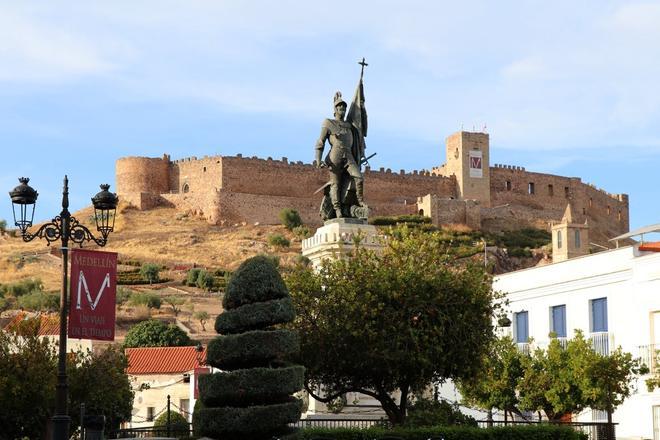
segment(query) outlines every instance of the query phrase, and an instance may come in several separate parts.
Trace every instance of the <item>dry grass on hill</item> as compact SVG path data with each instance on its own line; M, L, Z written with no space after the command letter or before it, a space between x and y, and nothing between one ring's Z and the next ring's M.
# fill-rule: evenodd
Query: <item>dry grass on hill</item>
M146 211L139 211L122 204L118 209L115 230L110 236L108 244L103 251L118 252L121 260L135 260L145 263L150 262L162 264L170 267L192 265L213 269L235 269L243 260L258 254L279 255L282 264L291 264L300 252L301 242L282 226L252 225L222 226L211 225L199 217L185 215L172 208L162 208ZM2 236L0 242L0 284L32 277L42 278L47 290L59 290L61 279L60 257L50 254L51 248L57 249L60 243L54 243L48 248L45 241L38 239L26 244L18 237ZM282 234L292 242L290 248L278 248L268 245L268 237L272 234ZM75 217L88 226L93 224L93 209L89 207L75 213ZM93 249L99 247L86 243L83 247ZM172 273L166 275L177 276L183 278L181 274ZM37 231L37 224L31 231Z

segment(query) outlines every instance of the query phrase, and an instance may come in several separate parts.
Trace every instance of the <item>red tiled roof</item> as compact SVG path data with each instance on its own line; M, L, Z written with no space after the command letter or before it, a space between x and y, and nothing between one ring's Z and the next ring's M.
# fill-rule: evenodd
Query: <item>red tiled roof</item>
M201 354L197 351L195 346L188 346L186 347L155 347L127 348L125 352L128 358L129 365L127 371L128 374L151 374L182 373L190 371L199 366L198 357L204 364L206 357L206 347Z
M640 244L639 249L641 251L645 251L660 252L660 242L647 242L649 243L644 243Z
M40 321L37 333L38 336L46 336L59 335L59 316L56 312L55 314L42 314L38 315ZM15 331L19 329L22 322L29 319L33 319L37 317L36 315L30 315L25 312L19 312L4 328L5 331Z

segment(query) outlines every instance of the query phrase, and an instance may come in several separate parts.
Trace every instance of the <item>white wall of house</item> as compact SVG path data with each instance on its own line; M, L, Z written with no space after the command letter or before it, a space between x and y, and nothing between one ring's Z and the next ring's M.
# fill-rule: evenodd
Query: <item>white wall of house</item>
M131 385L135 393L132 412L132 419L129 424L129 427L148 427L153 426L155 418L167 408L167 396L170 395L172 412L182 412L178 409L184 410L183 414L186 418L191 419L186 412L192 413L190 384L182 373L173 373L171 374L143 374L131 376ZM141 389L142 384L148 385L149 389ZM150 421L150 415L155 416Z
M604 351L620 346L627 352L649 359L655 344L660 348L660 253L640 252L636 245L572 259L550 265L503 274L495 278L493 288L505 293L510 302L508 307L513 324L511 330L514 340L525 332L517 328L516 322L524 323L524 318L516 319L516 314L527 312L528 334L533 340L532 346L546 346L553 328L552 307L565 305L566 337L573 337L576 329L581 329L586 337L593 337L598 348ZM660 439L660 391L648 392L643 377L638 382L638 391L625 402L614 414L614 421L618 423L617 438ZM603 317L594 316L603 302L594 306L594 302L606 297L606 331L595 332L594 325L604 326ZM588 410L579 416L579 421L591 421L597 415Z

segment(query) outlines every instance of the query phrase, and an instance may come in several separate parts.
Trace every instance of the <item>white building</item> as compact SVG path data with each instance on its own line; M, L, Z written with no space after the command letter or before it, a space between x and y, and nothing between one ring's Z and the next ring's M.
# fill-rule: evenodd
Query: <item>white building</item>
M550 332L555 332L559 338L572 338L578 328L593 341L595 349L603 353L620 346L624 350L642 358L651 369L656 368L651 356L660 345L660 245L652 243L624 247L568 259L548 265L504 274L495 278L493 288L506 294L509 301L512 336L522 350L528 349L528 339L532 338L535 346L547 345ZM614 412L613 419L617 424L617 438L636 439L660 439L660 391L648 392L644 380L647 376L638 380L636 393L629 398ZM557 254L565 254L568 246L584 246L589 234L581 223L580 228L571 228L572 220L568 208L563 228L553 227L553 252L557 250L557 239L563 247ZM605 421L607 416L603 412L587 411L577 416L577 421ZM644 232L654 231L646 227Z

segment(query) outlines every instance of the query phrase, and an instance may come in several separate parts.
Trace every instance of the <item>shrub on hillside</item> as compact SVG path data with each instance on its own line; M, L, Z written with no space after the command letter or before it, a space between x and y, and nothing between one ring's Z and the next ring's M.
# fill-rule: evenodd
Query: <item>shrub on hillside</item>
M16 298L29 293L36 291L41 291L43 288L43 284L40 278L30 278L14 282L0 285L0 296L12 296Z
M290 246L290 242L287 238L280 234L276 233L268 236L268 244L272 246L279 247L288 247Z
M153 292L145 292L143 293L137 292L130 295L128 302L131 306L145 306L151 309L161 309L162 301L159 295Z
M302 388L304 367L286 362L299 351L299 339L296 332L275 327L293 319L294 313L288 291L277 270L267 257L257 256L245 261L233 275L227 287L223 301L224 312L216 318L215 329L223 334L209 343L206 363L223 371L203 376L199 379L200 398L193 413L195 435L232 440L244 439L265 440L286 430L287 424L299 420L303 403L291 395Z
M197 287L208 291L212 291L215 286L215 277L210 273L204 270L199 272L196 282Z
M293 230L293 229L302 225L302 220L299 214L296 210L288 208L280 210L279 216L281 223L289 230Z
M56 293L49 293L41 291L32 291L32 292L21 296L17 298L17 303L20 308L32 311L55 311L59 310L60 302L60 295Z
M304 225L294 227L292 231L297 238L301 240L304 239L311 237L313 235L312 232L309 227L308 227Z
M197 281L199 274L203 269L201 268L191 268L187 273L186 277L186 281L185 284L189 286L195 286L197 285Z

